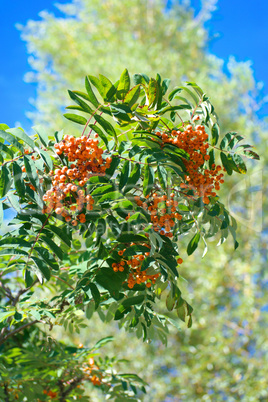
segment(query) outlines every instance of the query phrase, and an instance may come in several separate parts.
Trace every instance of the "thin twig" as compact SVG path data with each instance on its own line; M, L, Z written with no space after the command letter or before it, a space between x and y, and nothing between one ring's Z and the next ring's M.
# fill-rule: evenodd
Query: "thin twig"
M23 330L24 329L35 324L39 322L38 320L33 320L35 321L29 322L14 330L10 332L5 336L1 338L0 339L0 345L2 345L7 339Z

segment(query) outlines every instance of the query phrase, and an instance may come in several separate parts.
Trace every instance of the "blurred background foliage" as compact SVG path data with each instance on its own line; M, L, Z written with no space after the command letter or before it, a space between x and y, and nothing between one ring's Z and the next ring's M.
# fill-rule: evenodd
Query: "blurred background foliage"
M238 239L240 246L235 252L230 238L223 245L216 247L217 239L212 239L207 255L202 260L202 250L186 258L181 271L184 293L194 308L194 323L191 329L182 328L179 332L174 328L170 328L168 347L155 342L146 344L112 325L103 324L96 313L89 323L90 327L77 334L68 335L61 327L54 327L53 335L70 343L92 345L103 336L115 334L115 342L104 347L108 353L129 359L129 372L134 371L150 384L150 390L143 400L156 402L197 401L268 401L268 343L266 334L268 317L267 276L267 222L264 218L264 212L267 208L265 169L267 158L267 121L257 118L261 100L250 62L236 62L234 58L224 61L209 53L208 48L210 37L206 28L216 4L216 0L203 0L202 8L196 17L189 1L175 1L167 3L162 0L74 0L70 3L58 5L62 13L62 19L43 11L41 21L29 21L26 26L20 27L23 39L27 44L31 69L26 78L30 82L37 82L36 112L30 114L33 124L41 124L53 131L63 128L70 134L78 133L77 128L62 117L63 107L69 104L67 89L83 88L84 75L101 73L113 80L126 66L132 74L142 71L153 77L158 72L163 77L171 78L173 87L185 80L197 82L210 98L220 118L221 132L238 131L256 145L261 161L250 165L247 179L228 177L221 191L221 196L238 221ZM91 401L101 401L103 397L95 391L91 391ZM185 242L181 238L181 250L185 249Z

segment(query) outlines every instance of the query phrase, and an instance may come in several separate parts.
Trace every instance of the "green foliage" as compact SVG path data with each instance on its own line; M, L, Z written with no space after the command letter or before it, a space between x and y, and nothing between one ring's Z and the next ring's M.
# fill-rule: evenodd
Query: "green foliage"
M176 97L177 89L166 99L167 80L151 79L144 75L135 75L132 89L129 73L125 70L115 84L102 75L86 79L86 94L80 91L69 91L70 97L82 108L76 110L90 114L88 121L77 113L74 118L66 117L84 126L80 139L57 133L53 137L48 135L39 126L33 139L29 137L20 129L8 130L3 139L9 143L1 171L2 203L5 209L13 208L18 212L10 224L16 226L1 238L0 255L13 257L3 267L2 282L3 301L0 327L3 331L0 340L2 344L28 327L41 323L51 328L58 323L71 333L79 333L85 326L83 316L91 319L95 310L103 322L117 321L119 325L143 340L157 339L166 344L169 324L179 325L168 315L174 308L179 319L191 328L193 309L182 296L178 266L181 262L178 239L183 235L190 239L186 249L189 256L198 248L200 241L219 234L221 244L231 232L237 249L235 222L212 189L217 187L221 176L202 186L208 176L217 177L217 171L206 156L213 149L213 160L220 157L227 173L245 173L244 161L237 153L237 144L244 138L234 133L228 133L221 140L219 150L215 145L220 135L214 108L197 84L189 83L180 89L180 95L185 93L193 97L194 105L187 101L185 97ZM123 392L125 398L135 394L137 377L111 377L112 389L104 385L103 376L96 381L106 394L115 398ZM34 296L40 286L55 291L54 297L40 300ZM51 392L67 395L64 386L66 381L61 373ZM157 305L162 296L166 298L167 314L157 314ZM244 145L244 156L259 159L249 145ZM28 399L35 393L39 395L40 389L29 390ZM75 166L77 171L83 168L76 178L71 179ZM7 394L8 381L3 376L4 390ZM19 284L20 291L14 297L13 288ZM93 97L90 82L99 94ZM93 147L94 147L84 159L83 151ZM169 290L168 295L161 295L164 288ZM84 203L88 196L93 204ZM11 369L16 360L10 360ZM80 378L78 374L72 374L73 378ZM57 373L49 373L53 379ZM89 138L95 133L95 140ZM101 151L101 160L97 155ZM75 165L76 158L80 161Z

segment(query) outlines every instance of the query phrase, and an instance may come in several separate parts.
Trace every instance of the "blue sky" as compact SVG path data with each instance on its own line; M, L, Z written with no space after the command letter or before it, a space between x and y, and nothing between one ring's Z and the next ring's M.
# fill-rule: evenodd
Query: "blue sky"
M12 127L18 120L26 130L31 126L30 121L25 116L25 112L32 109L28 99L35 96L35 85L23 82L23 76L29 69L25 44L20 38L20 34L14 25L18 23L25 24L28 19L39 19L38 13L45 9L53 12L57 15L59 13L54 6L56 0L15 0L11 1L1 0L0 48L2 57L0 69L0 87L1 91L0 104L0 123L5 123ZM267 23L268 11L268 1L262 0L249 1L235 0L231 1L219 0L216 11L214 11L213 16L207 27L213 35L219 34L210 41L209 51L226 60L231 54L239 61L252 60L256 80L264 82L264 92L268 94L268 70L267 66L268 54L268 27ZM193 7L198 11L200 4L200 0L192 0ZM268 115L268 104L260 112L261 116ZM57 0L58 3L67 3L67 0Z

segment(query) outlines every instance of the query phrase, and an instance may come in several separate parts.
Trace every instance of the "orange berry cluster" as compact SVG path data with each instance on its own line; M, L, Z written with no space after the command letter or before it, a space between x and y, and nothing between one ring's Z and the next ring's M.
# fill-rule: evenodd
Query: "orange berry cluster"
M170 238L173 237L172 229L175 225L175 219L181 220L183 216L176 212L176 208L178 205L178 201L174 200L175 194L173 193L170 194L170 198L168 199L167 195L161 195L154 192L144 201L141 200L140 197L136 196L134 198L138 206L142 206L151 216L151 221L153 225L153 229L163 235Z
M170 133L163 132L163 133L158 132L155 134L162 138L163 143L170 143L186 151L189 155L189 160L185 160L184 163L188 174L187 174L186 179L187 183L181 183L181 188L194 190L196 196L202 197L205 204L210 203L209 196L217 196L213 189L218 190L220 189L220 183L224 183L223 174L218 172L223 168L220 166L216 166L213 164L211 169L204 169L203 164L210 159L208 153L209 144L207 143L208 135L205 131L205 127L202 125L196 125L194 128L192 125L188 125L183 132L174 130Z
M50 390L49 391L45 390L43 390L43 394L47 395L52 399L56 398L57 396L57 392L54 392Z
M133 256L129 258L125 257L118 263L113 263L112 266L114 272L119 272L117 271L123 272L126 264L128 265L130 270L128 280L128 286L131 290L135 284L140 284L146 282L146 287L150 288L152 284L154 284L156 280L161 274L148 275L147 273L148 269L141 271L141 266L144 259L150 255L150 252L145 252L145 254L138 254ZM118 252L119 257L123 255L126 250L127 249L123 249ZM142 245L146 247L150 248L149 244L143 243ZM135 243L131 243L130 246L136 245Z
M86 376L93 384L94 385L101 385L102 381L101 380L98 376L94 374L95 375L90 374L92 373L92 370L99 370L99 368L95 363L93 358L89 358L89 364L84 365L83 370Z
M94 200L90 195L86 195L84 187L90 177L98 175L105 175L105 172L110 166L112 160L109 156L105 161L102 157L103 149L98 147L98 136L96 133L94 139L83 136L76 138L69 135L65 135L62 141L54 146L58 155L64 154L67 158L69 162L76 162L50 172L53 188L47 191L43 198L47 205L43 210L44 213L50 213L54 211L59 215L65 218L66 222L71 222L73 226L77 226L78 222L84 223L86 219L84 212L77 215L77 212L81 212L85 204L88 211L93 209Z

